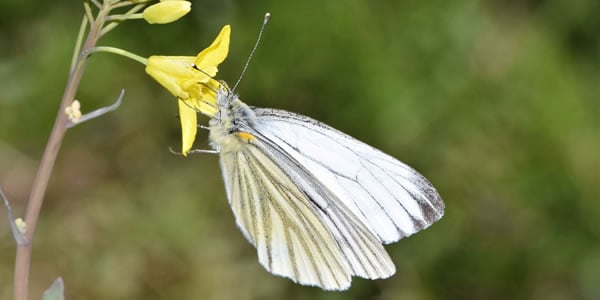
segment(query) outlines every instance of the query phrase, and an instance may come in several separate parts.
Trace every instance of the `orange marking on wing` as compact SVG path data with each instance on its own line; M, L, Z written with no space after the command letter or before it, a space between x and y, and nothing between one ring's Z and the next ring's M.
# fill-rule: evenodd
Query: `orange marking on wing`
M249 133L245 132L237 132L236 134L240 139L244 140L244 141L249 143L255 140L256 138L255 136Z

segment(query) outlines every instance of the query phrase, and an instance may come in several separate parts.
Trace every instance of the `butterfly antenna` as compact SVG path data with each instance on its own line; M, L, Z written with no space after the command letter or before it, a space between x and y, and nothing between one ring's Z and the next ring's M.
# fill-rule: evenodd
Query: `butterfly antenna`
M207 76L209 80L211 80L220 84L222 83L218 81L219 80L214 79L212 75L209 74L205 71L201 69L197 66L194 64L192 64L191 67ZM206 87L215 91L216 92L213 88L209 86L205 83L201 82L198 82L198 84L202 84Z
M234 92L238 86L242 79L255 52L257 48L262 37L263 32L267 23L268 23L270 17L270 13L267 12L264 17L257 39L253 48L249 56L239 77L232 90L230 91Z

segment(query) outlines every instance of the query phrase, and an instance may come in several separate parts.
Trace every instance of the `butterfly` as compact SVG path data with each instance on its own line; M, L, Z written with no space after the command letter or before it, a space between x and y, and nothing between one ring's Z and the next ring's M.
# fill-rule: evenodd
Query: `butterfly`
M387 278L395 273L395 267L383 245L395 242L428 227L443 216L445 206L439 194L429 181L412 168L390 156L331 127L308 117L282 110L252 107L245 104L225 84L217 92L218 111L209 122L209 138L211 145L219 155L228 200L239 228L250 243L256 247L260 264L271 273L289 278L298 284L316 286L326 290L344 290L350 287L352 276L370 279Z

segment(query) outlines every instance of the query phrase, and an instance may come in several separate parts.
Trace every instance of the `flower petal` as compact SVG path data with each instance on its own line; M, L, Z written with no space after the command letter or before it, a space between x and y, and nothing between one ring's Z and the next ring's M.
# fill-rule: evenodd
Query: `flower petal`
M197 88L190 91L190 97L187 102L188 104L204 114L212 118L216 115L218 106L216 98L216 90L218 90L218 86L211 84L212 82L207 83L208 86L198 85Z
M217 71L217 67L220 63L224 61L228 54L230 38L230 32L231 30L229 25L225 25L222 29L217 37L210 46L199 53L196 58L195 63L196 67L211 76L215 76Z
M189 94L185 91L186 87L184 87L182 83L190 80L197 76L198 72L191 67L196 58L192 56L152 56L148 58L148 62L145 71L158 82L168 90L175 96L184 99L188 98Z
M185 157L192 147L196 136L197 130L197 112L193 109L188 106L184 101L178 100L180 119L182 131L182 153Z

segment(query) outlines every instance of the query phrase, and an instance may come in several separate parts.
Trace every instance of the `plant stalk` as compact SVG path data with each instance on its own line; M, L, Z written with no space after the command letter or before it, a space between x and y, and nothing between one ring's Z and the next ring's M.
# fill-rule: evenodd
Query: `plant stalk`
M99 37L106 18L111 8L105 1L93 23L75 64L71 69L55 121L42 157L38 171L32 187L27 205L25 217L25 221L27 228L25 235L29 243L17 246L15 266L14 283L14 300L28 300L29 280L33 240L40 211L44 198L50 176L52 171L67 128L67 117L65 113L65 109L74 99L87 63L88 54L88 50L94 47Z

